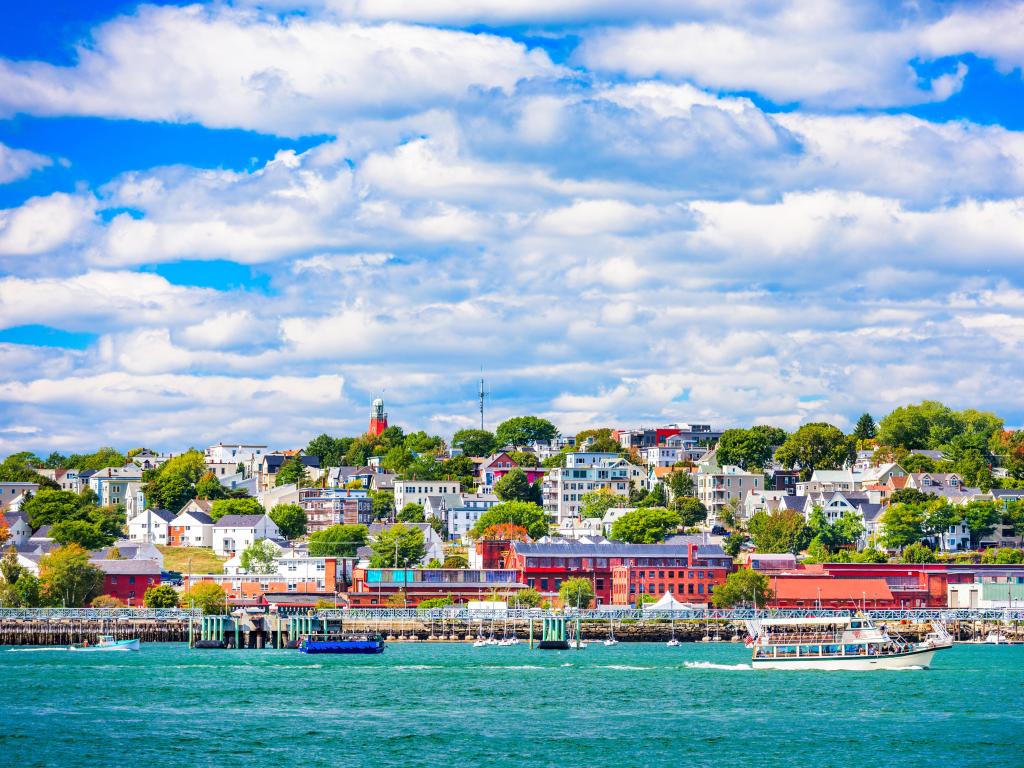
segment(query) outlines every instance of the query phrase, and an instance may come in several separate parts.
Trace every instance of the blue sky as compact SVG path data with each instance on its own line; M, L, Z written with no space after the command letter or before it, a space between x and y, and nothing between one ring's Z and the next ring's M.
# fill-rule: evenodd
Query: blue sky
M0 45L0 450L82 449L101 443L175 450L218 440L263 440L285 448L316 434L361 432L373 394L383 392L394 422L447 435L476 421L475 382L483 365L493 393L488 421L522 413L542 413L570 432L588 426L707 420L720 424L831 422L847 427L865 408L878 416L905 402L935 397L956 406L994 408L1012 425L1024 423L1021 389L1024 297L1024 7L1019 3L649 2L643 17L612 0L406 0L277 0L189 5L62 1L5 8Z

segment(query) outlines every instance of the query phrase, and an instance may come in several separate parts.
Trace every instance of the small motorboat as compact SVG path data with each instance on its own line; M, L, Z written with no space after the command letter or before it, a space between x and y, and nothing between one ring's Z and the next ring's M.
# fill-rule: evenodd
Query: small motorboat
M113 636L107 635L100 635L96 644L91 644L87 642L80 644L69 646L68 650L73 651L140 651L140 642L137 638L121 640L116 640Z

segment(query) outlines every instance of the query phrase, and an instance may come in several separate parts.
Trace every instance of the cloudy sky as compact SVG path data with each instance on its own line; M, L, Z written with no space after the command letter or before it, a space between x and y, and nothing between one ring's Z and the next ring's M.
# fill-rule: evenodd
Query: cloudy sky
M995 409L1011 424L1024 423L1024 84L1024 5L1017 3L649 0L642 15L621 0L258 0L191 5L53 0L5 6L0 44L0 452L141 445L170 450L222 440L262 440L282 448L324 431L341 435L365 430L369 400L382 391L394 424L446 434L476 422L476 382L482 365L492 393L487 421L522 413L545 414L564 429L700 420L723 425L828 420L846 427L866 408L879 416L895 405L924 398Z

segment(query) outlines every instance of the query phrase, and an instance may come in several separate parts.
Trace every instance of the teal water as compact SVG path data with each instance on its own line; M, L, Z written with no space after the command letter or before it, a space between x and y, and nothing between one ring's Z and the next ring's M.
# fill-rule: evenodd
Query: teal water
M852 672L752 671L743 646L628 644L560 652L530 651L526 646L476 649L462 645L396 644L377 657L305 656L293 651L190 651L183 645L145 645L140 653L71 653L60 650L0 650L0 766L143 766L147 768L263 766L518 766L757 766L900 766L978 766L1007 768L1024 765L1024 647L960 646L938 654L932 670Z

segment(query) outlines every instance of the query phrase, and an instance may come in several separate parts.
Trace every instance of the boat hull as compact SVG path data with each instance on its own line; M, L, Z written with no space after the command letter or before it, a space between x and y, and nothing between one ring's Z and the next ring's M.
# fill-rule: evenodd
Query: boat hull
M122 651L140 651L140 641L137 639L128 640L116 641L110 644L86 646L71 646L69 650L77 652L99 652Z
M299 647L300 652L308 654L378 654L383 652L385 647L383 641L305 641Z
M752 659L752 668L758 669L817 670L833 670L866 671L886 669L928 668L938 648L932 647L924 649L917 649L903 654L880 656L854 656L815 658L803 657L764 659Z

